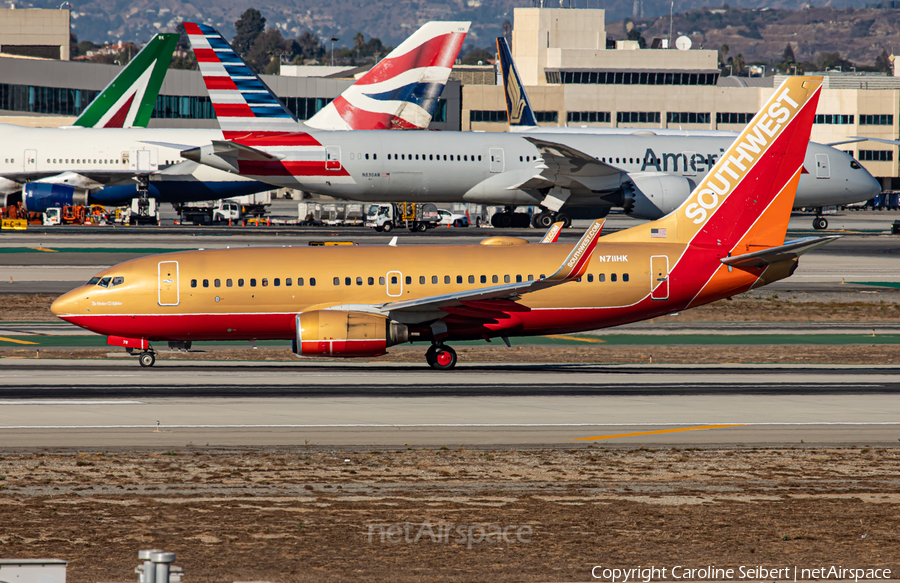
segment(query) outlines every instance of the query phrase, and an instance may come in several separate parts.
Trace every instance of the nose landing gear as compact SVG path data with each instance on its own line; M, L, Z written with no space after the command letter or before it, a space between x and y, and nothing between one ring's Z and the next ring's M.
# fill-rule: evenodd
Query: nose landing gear
M155 353L147 351L141 353L139 357L139 362L142 367L152 367L155 362Z
M454 349L448 346L441 344L437 344L431 346L426 353L425 357L428 364L435 370L449 370L454 368L457 362L457 355Z

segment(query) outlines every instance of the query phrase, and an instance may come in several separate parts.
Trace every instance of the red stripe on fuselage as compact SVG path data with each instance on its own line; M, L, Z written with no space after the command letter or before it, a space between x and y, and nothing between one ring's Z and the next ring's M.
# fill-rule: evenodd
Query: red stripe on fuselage
M267 147L290 146L321 146L320 142L308 133L298 132L279 132L227 131L223 133L224 139L252 147L262 148Z
M250 177L275 176L296 176L301 177L322 176L326 177L349 176L348 172L342 167L338 170L326 170L325 161L281 161L277 160L267 161L259 161L239 160L239 174Z
M465 37L465 33L450 33L430 39L415 49L399 57L384 59L368 73L356 82L356 85L370 85L390 79L408 70L425 67L442 67L451 68L457 58L460 48Z

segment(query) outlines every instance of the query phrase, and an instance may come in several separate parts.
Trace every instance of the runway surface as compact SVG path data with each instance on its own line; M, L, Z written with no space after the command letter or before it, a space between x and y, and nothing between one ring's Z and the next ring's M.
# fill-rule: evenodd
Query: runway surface
M430 370L421 365L373 364L160 362L152 369L140 369L135 362L2 360L0 364L0 443L7 448L62 447L129 447L293 445L389 446L418 445L518 446L603 444L692 445L895 444L900 437L900 367L815 366L529 365L490 364L464 365L450 374Z

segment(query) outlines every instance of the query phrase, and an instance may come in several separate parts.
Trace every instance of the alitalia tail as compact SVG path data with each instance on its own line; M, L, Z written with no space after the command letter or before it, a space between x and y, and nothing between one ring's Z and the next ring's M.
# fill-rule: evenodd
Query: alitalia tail
M485 339L579 332L630 323L705 304L788 277L797 268L799 256L837 237L784 240L822 82L821 77L791 77L778 89L682 205L662 219L602 237L603 219L594 222L574 246L554 242L556 234L552 229L541 244L493 238L475 245L363 246L207 250L173 253L129 261L105 270L54 302L51 310L62 319L108 337L108 343L138 354L143 367L155 363L154 343L270 339L290 341L296 355L318 357L372 357L382 354L393 344L418 341L430 343L424 359L435 369L453 369L458 358L449 343L460 340Z

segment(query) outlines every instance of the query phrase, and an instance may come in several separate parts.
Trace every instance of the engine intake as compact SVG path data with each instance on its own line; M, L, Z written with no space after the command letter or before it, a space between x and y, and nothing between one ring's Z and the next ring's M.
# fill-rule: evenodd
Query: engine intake
M665 173L645 172L628 174L631 182L625 185L625 199L623 207L626 213L632 217L651 220L657 219L670 213L679 207L689 196L695 185L687 178Z
M296 337L292 342L294 354L305 356L368 357L384 354L387 347L408 341L409 334L406 326L383 316L361 312L334 310L318 310L299 314L296 318Z
M69 185L37 182L29 182L22 189L24 205L28 212L44 212L49 208L60 207L72 205L87 205L89 195L87 190L77 188Z

